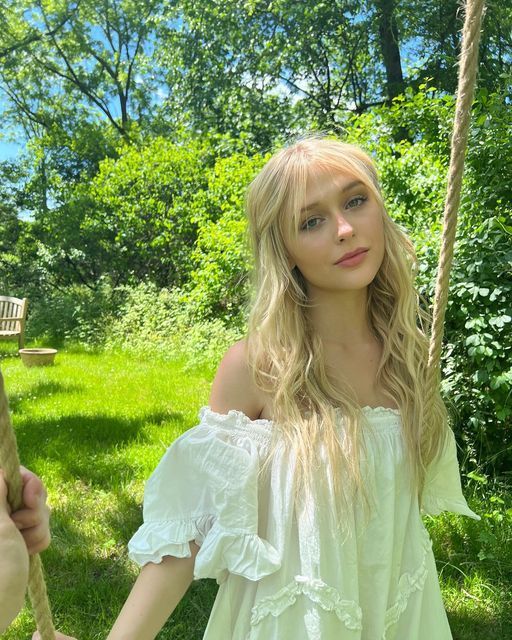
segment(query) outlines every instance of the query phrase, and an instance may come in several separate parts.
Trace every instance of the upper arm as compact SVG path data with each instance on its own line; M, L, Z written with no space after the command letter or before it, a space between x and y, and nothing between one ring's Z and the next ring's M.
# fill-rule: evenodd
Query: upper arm
M251 419L257 419L260 415L263 408L263 402L260 394L254 383L247 360L246 347L246 340L241 340L233 345L226 353L218 368L215 378L212 385L209 403L211 409L217 413L225 414L232 410L237 410L242 412Z

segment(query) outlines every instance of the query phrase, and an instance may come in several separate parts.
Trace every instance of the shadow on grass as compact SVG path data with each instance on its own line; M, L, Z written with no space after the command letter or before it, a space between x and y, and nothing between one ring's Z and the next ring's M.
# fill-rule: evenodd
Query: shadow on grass
M73 504L55 508L52 513L52 545L43 555L49 595L57 625L76 635L81 640L91 640L96 637L105 637L129 592L134 580L134 572L127 558L126 546L130 536L138 526L141 515L139 506L133 498L120 491L112 492L109 515L118 514L113 520L126 523L122 528L113 527L110 531L113 540L102 542L105 538L104 526L100 531L91 526L91 515L83 516L80 512L80 498Z
M82 502L79 498L74 504L56 508L53 514L53 541L51 547L43 556L47 577L49 595L58 626L64 628L70 633L75 633L80 640L104 639L122 607L135 580L138 570L127 558L127 542L141 523L141 509L131 494L121 490L112 492L110 507L97 518L101 521L101 531L96 532L89 517L87 531L80 520L80 507ZM163 640L193 640L202 638L218 588L214 580L195 581L173 614L171 619L159 636ZM104 543L100 542L109 536L113 538Z
M158 426L171 421L184 431L186 427L182 414L167 412L156 412L140 418L126 418L103 415L72 415L48 419L39 418L33 422L26 420L17 420L16 435L20 452L24 465L29 467L42 458L48 463L55 462L64 480L79 480L87 484L99 485L108 490L112 488L113 480L120 481L135 477L137 467L116 454L124 447L134 443L142 444L149 440L143 432L148 424Z
M82 385L52 381L41 381L32 386L28 389L18 393L9 393L8 388L7 390L9 398L9 404L12 409L17 409L20 403L29 399L32 402L37 399L44 398L51 395L70 393L76 393L81 391L85 388Z
M484 616L480 610L478 614L472 615L466 612L452 612L448 613L449 622L454 640L509 640L512 636L512 621L509 610L507 618L497 618L494 616Z

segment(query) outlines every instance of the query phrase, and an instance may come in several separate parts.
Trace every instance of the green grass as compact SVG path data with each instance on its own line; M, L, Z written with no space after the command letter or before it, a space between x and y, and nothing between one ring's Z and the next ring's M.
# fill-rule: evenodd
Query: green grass
M435 518L427 518L426 524L431 534L443 596L453 634L454 640L512 640L512 496L494 481L484 492L475 490L473 497L469 500L471 508L483 517L481 522L445 513Z
M47 485L52 512L52 546L43 555L50 597L57 627L84 640L105 638L137 574L137 568L127 560L126 543L141 523L141 505L144 483L165 451L166 446L185 430L197 423L197 409L207 401L210 382L198 373L184 373L179 365L146 362L120 354L103 355L80 352L59 352L55 367L25 369L18 359L5 359L2 369L7 389L22 462L42 477ZM215 581L196 582L177 611L177 622L162 633L162 638L183 638L186 627L189 638L200 638L216 591ZM34 625L30 613L25 610L4 637L10 639L28 638Z
M144 483L170 442L197 422L198 408L207 402L211 375L187 371L178 363L150 362L122 354L99 354L67 350L58 354L55 367L26 369L16 357L4 358L2 365L22 462L45 479L52 509L53 543L43 556L56 627L83 640L104 640L138 572L126 557L126 544L141 522L141 505ZM498 498L496 489L492 504L489 491L473 498L471 506L484 517L481 523L448 515L429 520L443 591L455 640L504 640L512 637L510 578L512 571L510 500L506 494ZM192 640L201 639L217 589L214 580L195 581L159 637L168 640ZM30 637L34 624L29 610L25 609L3 637L12 640Z

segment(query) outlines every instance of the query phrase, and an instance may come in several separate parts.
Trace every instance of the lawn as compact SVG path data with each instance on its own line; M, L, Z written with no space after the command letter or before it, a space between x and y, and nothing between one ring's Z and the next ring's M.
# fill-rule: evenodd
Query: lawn
M22 462L45 479L52 509L53 545L42 555L47 575L48 588L57 627L84 640L104 640L138 572L127 558L125 545L141 521L141 505L144 483L170 442L197 422L198 409L207 402L211 375L187 371L178 363L145 361L125 354L67 351L58 353L55 367L26 369L17 358L4 358L2 365ZM484 516L481 523L449 515L426 520L432 536L445 600L455 640L506 640L512 638L512 599L510 594L512 522L510 496L489 485L475 488L470 503L473 509ZM213 579L195 582L158 638L169 640L199 640L203 633L217 588ZM24 610L3 637L9 640L29 638L34 626L30 611Z

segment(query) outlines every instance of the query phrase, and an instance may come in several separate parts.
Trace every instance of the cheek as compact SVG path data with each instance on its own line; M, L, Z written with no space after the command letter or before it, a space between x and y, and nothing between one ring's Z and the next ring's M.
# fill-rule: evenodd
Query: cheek
M322 242L319 234L315 234L314 236L312 235L298 243L295 249L294 256L296 263L305 267L309 265L313 266L317 263L325 259L325 248Z

